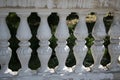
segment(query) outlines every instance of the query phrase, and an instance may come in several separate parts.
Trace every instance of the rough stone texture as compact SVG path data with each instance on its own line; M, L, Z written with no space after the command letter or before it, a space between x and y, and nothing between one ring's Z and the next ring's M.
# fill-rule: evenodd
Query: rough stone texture
M116 72L113 72L113 74L114 80L120 80L120 71Z
M53 8L61 8L59 9L64 8L95 8L97 7L104 8L108 7L107 8L111 7L112 8L120 9L119 4L120 4L120 0L33 0L35 1L31 0L0 0L0 7L33 7L40 8L44 8L46 7L50 9Z
M54 73L50 74L48 73L44 73L28 76L14 76L10 78L0 78L0 80L120 80L120 75L119 77L120 73L120 72L105 72L97 73L93 72L81 73L77 74L72 72L73 73L63 74L58 74Z

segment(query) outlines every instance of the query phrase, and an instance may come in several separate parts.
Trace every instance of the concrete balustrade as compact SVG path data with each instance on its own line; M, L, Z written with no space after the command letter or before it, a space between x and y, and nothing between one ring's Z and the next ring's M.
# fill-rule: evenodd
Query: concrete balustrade
M87 0L75 0L75 1L72 6L72 4L73 0L58 0L54 2L53 0L44 0L46 1L41 0L35 0L35 2L38 1L35 6L34 3L29 0L15 0L18 2L11 3L12 0L5 2L6 1L2 0L0 2L0 57L0 63L1 67L0 72L0 80L115 80L120 79L119 74L120 68L119 64L118 59L120 55L120 23L120 12L118 8L116 9L112 7L113 8L98 8L100 7L95 8L96 4L97 4L96 0L91 0L87 2L85 1ZM21 64L21 67L17 73L9 69L8 66L11 56L11 51L12 51L9 47L9 43L8 41L10 38L12 34L10 34L9 29L6 23L6 18L9 12L16 12L16 13L20 19L20 23L18 29L17 28L16 38L20 41L19 43L19 47L16 52L17 52L18 57ZM39 48L37 49L38 57L41 63L41 66L37 69L39 70L31 70L28 66L29 61L31 56L32 50L29 46L30 46L30 44L29 40L31 39L32 35L27 20L29 16L32 12L36 12L41 19L39 27L37 31L37 33L36 37L38 38L39 42ZM66 61L69 54L70 49L67 44L67 40L70 36L69 30L68 27L66 20L67 16L72 12L76 12L79 17L79 21L74 30L73 33L76 38L76 43L74 47L73 48L73 53L75 57L76 63L77 64L71 67L66 66ZM51 69L48 67L48 63L50 58L52 54L52 48L50 48L49 44L50 44L49 40L52 36L50 27L47 20L49 15L51 15L52 12L56 12L58 14L59 18L59 22L57 28L55 32L55 36L57 39L57 45L55 49L55 53L57 57L58 61L58 65L55 68ZM88 67L83 66L83 62L87 54L88 49L86 45L86 40L85 40L88 36L89 35L86 23L86 19L87 15L91 12L95 12L97 17L96 22L92 31L92 36L95 38L94 43L91 48L91 52L94 60L94 64ZM101 63L105 50L104 44L104 39L107 35L103 19L105 15L108 11L114 12L114 19L108 34L109 37L110 35L110 45L108 46L109 52L111 58L111 62L108 65L104 66ZM110 5L107 5L107 0L100 2L101 7L105 7L103 5L106 7ZM44 4L39 5L39 1L43 1ZM78 5L77 1L80 3L85 3L80 5ZM22 8L20 8L16 7L16 9L15 6L18 6ZM28 5L27 1L30 3ZM92 3L88 5L87 6L88 3ZM48 6L48 8L44 7ZM47 3L50 2L51 4ZM63 4L68 4L66 5Z

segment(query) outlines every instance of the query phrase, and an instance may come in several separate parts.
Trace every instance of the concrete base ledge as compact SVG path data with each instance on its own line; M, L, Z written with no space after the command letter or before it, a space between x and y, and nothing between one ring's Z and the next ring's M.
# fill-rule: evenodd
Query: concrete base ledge
M93 72L89 72L85 73L78 73L80 74L74 73L61 74L51 73L53 74L48 73L44 73L38 74L27 76L17 76L17 75L12 77L4 78L0 78L0 80L120 80L120 72L107 72L103 73Z

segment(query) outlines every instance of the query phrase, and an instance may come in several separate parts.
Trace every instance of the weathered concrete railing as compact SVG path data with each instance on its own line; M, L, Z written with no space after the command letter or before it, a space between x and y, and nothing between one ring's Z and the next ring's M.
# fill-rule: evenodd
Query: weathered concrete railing
M95 9L96 8L83 9L54 9L50 9L30 8L5 8L6 5L8 6L17 6L18 3L11 3L12 0L9 2L5 5L1 5L1 4L6 3L4 0L1 0L2 3L0 3L0 6L2 6L0 9L0 62L1 66L0 75L0 80L52 80L104 80L108 79L109 80L120 79L119 74L120 69L118 60L120 47L119 41L120 37L120 20L119 15L120 17L120 12L117 10L112 8L108 9L103 9L99 8ZM8 40L10 39L10 33L6 23L6 18L9 12L16 12L16 13L20 18L20 22L19 27L17 31L16 38L20 41L19 46L20 46L16 51L21 64L21 68L17 73L17 75L13 75L9 73L15 73L8 69L8 64L10 60L11 56L11 49L9 48L9 44ZM40 41L39 44L40 46L37 51L38 52L38 56L40 60L41 64L41 66L38 70L34 71L28 68L28 63L30 59L32 50L29 46L30 46L30 44L29 40L30 40L32 36L31 31L27 22L27 18L30 14L32 12L37 12L37 13L41 19L40 25L37 32L37 37ZM78 15L80 20L79 21L74 31L74 34L77 39L76 40L76 44L73 49L75 58L76 60L76 64L73 68L68 68L65 64L67 58L70 50L68 46L67 45L67 41L66 41L69 36L69 33L68 28L66 22L66 20L67 16L72 12L76 12ZM56 48L55 49L59 64L55 69L49 69L48 64L52 51L52 50L49 46L49 39L50 39L52 35L47 20L48 16L53 12L56 12L58 15L60 20L58 26L56 30L55 37L58 39L57 44L58 44ZM95 24L93 29L92 34L94 38L95 39L94 44L91 48L92 54L94 59L94 63L92 67L90 67L86 68L83 64L86 54L88 50L86 45L84 44L86 43L85 39L88 35L88 30L86 25L86 21L85 19L87 14L94 11L97 15L97 20ZM104 44L103 46L105 36L107 35L104 24L103 19L103 18L108 11L110 11L114 12L114 20L109 32L109 34L111 42L109 46L109 51L111 58L111 63L106 66L101 68L101 64L100 63L104 53L105 49ZM63 3L60 3L60 5L62 8ZM24 7L26 7L21 3L20 5ZM107 72L105 67L108 67ZM19 3L23 1L19 0ZM30 1L28 0L22 0L25 1ZM43 1L45 0L41 0L39 1ZM53 0L49 0L47 1L51 1ZM70 5L68 6L71 8ZM94 0L89 0L92 1Z

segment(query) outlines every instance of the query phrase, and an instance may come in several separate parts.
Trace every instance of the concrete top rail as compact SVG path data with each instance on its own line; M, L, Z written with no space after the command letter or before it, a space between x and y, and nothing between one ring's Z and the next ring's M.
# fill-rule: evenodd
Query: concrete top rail
M79 9L86 8L91 8L89 9L94 8L110 8L120 10L120 5L119 7L120 1L120 0L0 0L0 7L14 7L14 8L18 7L27 8L25 7L31 8L29 7L36 8L42 8L55 9L53 8L62 9L72 9L81 8Z
M101 8L97 9L86 9L88 8L84 9L47 9L33 8L0 8L0 14L3 14L11 12L21 13L22 14L34 12L45 13L49 13L47 12L52 13L52 12L65 13L69 13L74 12L82 14L83 12L83 14L87 14L91 12L96 12L100 14L105 14L109 12L111 12L120 13L119 11L112 9L105 8L107 9L104 8L103 10L103 8L99 9Z

